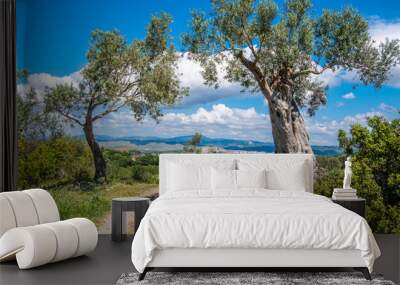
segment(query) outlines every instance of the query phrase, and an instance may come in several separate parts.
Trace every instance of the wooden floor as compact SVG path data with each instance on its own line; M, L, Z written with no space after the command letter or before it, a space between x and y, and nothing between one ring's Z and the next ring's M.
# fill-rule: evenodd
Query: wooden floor
M95 251L88 255L28 270L19 270L15 262L11 262L0 264L0 285L29 284L35 285L44 284L115 284L122 273L131 272L135 270L131 262L130 255L131 240L117 243L111 241L110 235L100 235L98 245ZM376 261L375 267L374 271L384 275L385 279L392 280L399 285L399 274L400 268L399 257L400 253L399 244L399 238L393 235L375 235L383 256ZM318 269L307 269L304 271L313 271ZM336 271L333 268L328 271Z

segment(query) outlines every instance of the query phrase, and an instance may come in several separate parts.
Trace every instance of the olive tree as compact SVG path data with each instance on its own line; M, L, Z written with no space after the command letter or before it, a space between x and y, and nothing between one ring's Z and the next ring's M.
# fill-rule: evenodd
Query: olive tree
M314 115L319 106L327 102L326 89L318 78L325 72L338 70L355 71L363 83L379 87L387 80L391 67L399 62L400 49L398 40L384 42L379 45L375 44L368 34L368 22L352 8L346 8L340 11L323 11L319 17L311 13L311 0L286 0L282 13L278 13L277 5L272 1L264 0L211 0L211 15L198 11L193 12L190 31L182 35L183 43L190 55L202 65L205 83L218 88L218 69L223 69L227 81L240 83L244 90L255 92L261 92L268 104L276 152L283 153L301 152L312 153L302 110L306 109L309 115Z
M176 65L177 55L174 48L170 43L169 30L171 19L167 14L163 13L158 16L152 17L148 27L146 37L142 40L134 40L130 45L118 31L105 31L97 30L92 33L90 46L87 55L87 65L80 71L83 78L78 86L68 85L59 85L54 88L48 89L45 99L48 112L56 112L73 124L81 127L93 155L95 170L95 181L103 181L106 177L106 163L99 145L96 140L93 127L95 123L111 113L116 112L125 107L130 107L136 120L140 121L147 115L157 120L162 115L160 106L173 104L180 96L187 92L180 87L179 80L176 73Z
M201 152L201 149L197 149L197 147L201 142L202 137L203 137L201 133L197 132L191 137L190 141L188 141L184 147L184 151L189 152Z

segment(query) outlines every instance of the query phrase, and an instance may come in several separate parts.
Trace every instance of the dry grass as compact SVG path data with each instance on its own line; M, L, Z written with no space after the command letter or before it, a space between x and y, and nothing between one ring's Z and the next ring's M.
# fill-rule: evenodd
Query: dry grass
M148 184L144 184L140 183L136 184L129 184L117 183L103 189L102 192L104 196L104 197L111 201L112 198L119 197L140 196L142 196L149 191L155 188L159 189L158 188L158 185Z
M137 183L131 184L116 183L109 185L99 186L90 191L82 191L70 186L63 187L63 188L50 191L56 202L62 219L67 219L77 217L84 217L90 219L98 225L102 223L104 217L111 209L111 201L113 197L143 196L158 190L158 185Z

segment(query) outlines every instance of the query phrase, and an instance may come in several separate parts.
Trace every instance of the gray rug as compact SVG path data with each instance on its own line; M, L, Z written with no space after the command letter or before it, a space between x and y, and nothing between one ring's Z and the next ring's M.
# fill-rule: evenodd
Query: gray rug
M148 272L144 280L138 282L138 273L134 273L122 274L116 285L138 285L155 284L160 285L167 284L176 285L197 284L228 285L262 284L273 285L293 285L302 284L353 285L363 284L374 285L396 285L391 281L385 280L380 276L373 275L373 281L366 280L360 272L322 272L318 273L306 272L281 272L277 273L271 272L185 272Z

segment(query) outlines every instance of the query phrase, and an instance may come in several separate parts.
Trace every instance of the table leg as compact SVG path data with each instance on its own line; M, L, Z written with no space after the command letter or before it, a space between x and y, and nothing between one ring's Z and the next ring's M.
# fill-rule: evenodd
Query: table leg
M143 218L149 206L149 204L147 203L139 203L141 204L135 205L135 234L137 230L141 221Z
M112 241L122 241L123 221L123 214L122 207L121 203L118 203L113 201L112 204Z

